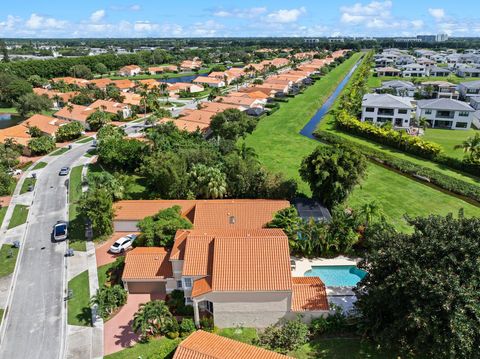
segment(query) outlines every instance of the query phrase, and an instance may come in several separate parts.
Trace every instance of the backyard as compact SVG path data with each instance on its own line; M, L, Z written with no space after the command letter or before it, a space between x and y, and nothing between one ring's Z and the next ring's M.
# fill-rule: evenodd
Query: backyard
M300 135L299 132L328 97L348 72L361 54L357 53L307 89L304 94L291 99L288 103L282 103L278 111L260 121L255 131L246 138L246 144L256 150L260 160L265 166L274 171L284 173L287 177L296 179L299 185L300 192L310 195L310 191L307 184L301 180L298 172L302 159L314 149L320 143ZM405 231L409 229L403 217L404 214L414 215L457 213L463 207L467 216L480 216L480 208L448 194L443 193L424 184L410 179L377 165L369 164L367 178L353 191L348 200L347 204L356 207L368 202L375 200L381 205L386 216L401 230ZM398 157L406 157L413 162L438 170L471 183L478 183L476 178L448 169L429 161L386 148L381 150L396 152ZM331 122L331 116L327 115L320 124L320 128L334 131ZM355 141L368 143L368 141L335 131ZM374 143L368 144L372 146L382 147Z

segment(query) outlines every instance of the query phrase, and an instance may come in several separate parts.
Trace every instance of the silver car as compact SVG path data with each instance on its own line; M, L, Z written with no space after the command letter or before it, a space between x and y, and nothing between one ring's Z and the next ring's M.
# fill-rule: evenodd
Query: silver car
M53 239L56 241L66 240L68 236L68 223L65 221L59 221L54 225L53 230Z

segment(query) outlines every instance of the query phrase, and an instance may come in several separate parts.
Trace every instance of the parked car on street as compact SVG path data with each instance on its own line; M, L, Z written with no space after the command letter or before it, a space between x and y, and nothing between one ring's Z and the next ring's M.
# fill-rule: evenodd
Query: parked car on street
M66 240L68 236L68 223L65 221L56 221L58 222L54 225L53 232L53 239L56 241Z
M61 176L65 176L69 174L70 168L68 167L62 167L59 172L60 177Z
M115 254L122 253L131 247L134 241L137 237L137 235L135 234L130 234L116 240L112 245L109 250L110 252Z

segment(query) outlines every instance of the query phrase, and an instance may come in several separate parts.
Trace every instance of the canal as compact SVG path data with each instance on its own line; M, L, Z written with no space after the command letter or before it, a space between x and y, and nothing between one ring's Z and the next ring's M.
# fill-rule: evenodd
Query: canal
M329 111L333 104L340 94L348 82L363 59L363 55L355 64L349 72L345 77L340 83L332 94L325 102L322 106L315 114L311 119L303 128L300 132L300 134L307 137L312 139L316 139L313 134L317 126Z

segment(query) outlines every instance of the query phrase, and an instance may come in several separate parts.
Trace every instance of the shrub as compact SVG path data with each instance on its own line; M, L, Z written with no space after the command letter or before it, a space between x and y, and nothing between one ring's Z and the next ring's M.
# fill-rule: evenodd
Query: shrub
M69 123L59 127L59 128L56 132L55 137L58 143L59 142L63 142L73 140L79 138L84 130L84 129L83 125L79 122L75 121Z
M168 295L167 300L167 304L172 314L182 316L193 316L193 307L190 305L186 305L185 302L184 292L179 290L174 290Z
M204 330L209 332L213 332L215 329L214 325L214 321L212 317L204 317L200 319L200 328Z
M31 139L28 144L28 149L31 151L32 155L42 155L48 153L54 149L55 149L55 143L54 139L50 136L39 136L41 137L36 137Z
M193 319L189 318L184 318L181 323L179 328L181 333L182 337L186 337L187 336L191 333L195 331L196 331L196 327L194 323Z
M91 303L98 306L98 313L103 319L107 319L116 309L122 306L126 303L128 292L119 285L115 285L111 287L103 286L98 289L96 295L91 299Z
M274 350L285 353L289 351L295 350L308 341L309 330L307 325L301 321L301 317L294 320L284 322L283 325L273 325L266 328L264 332L260 333L257 342L258 345L263 346L271 350Z

